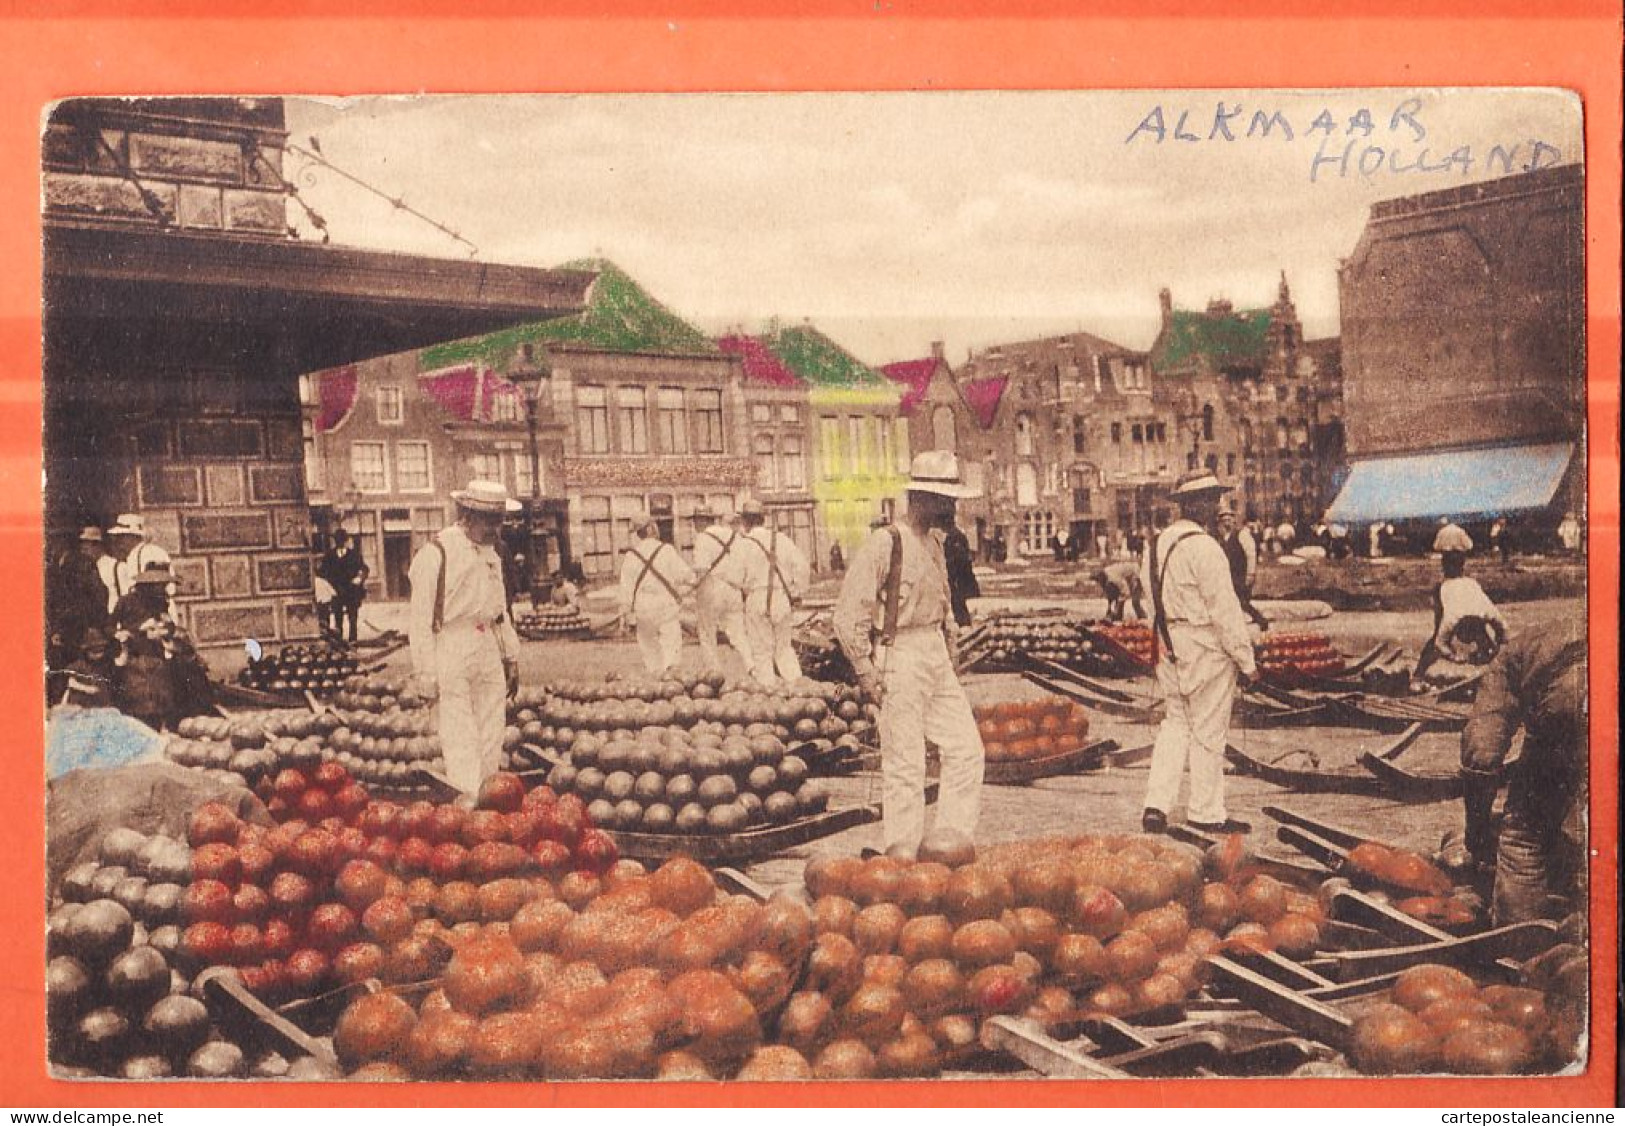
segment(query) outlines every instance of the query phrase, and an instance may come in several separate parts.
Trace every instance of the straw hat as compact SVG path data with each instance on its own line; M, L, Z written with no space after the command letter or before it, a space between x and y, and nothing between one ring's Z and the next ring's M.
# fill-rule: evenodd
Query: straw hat
M510 497L504 485L499 482L477 479L470 481L465 489L451 492L452 500L460 507L472 512L494 515L520 511L523 505Z
M167 586L175 581L175 577L167 564L155 563L149 565L136 575L132 582L132 586L157 585Z
M1169 496L1175 500L1188 497L1208 496L1232 491L1232 486L1224 485L1212 470L1196 470L1185 474L1179 479Z
M102 542L104 537L102 529L94 526L88 526L83 528L79 534L78 539L81 542Z
M124 535L144 538L146 534L146 529L143 517L136 514L126 513L120 515L112 526L107 529L107 536L117 536Z
M980 489L964 481L957 456L950 450L929 450L916 455L911 462L909 482L906 487L907 491L929 493L957 499L973 498L981 495Z
M740 509L740 515L746 517L765 517L765 509L761 501L753 498L743 502Z

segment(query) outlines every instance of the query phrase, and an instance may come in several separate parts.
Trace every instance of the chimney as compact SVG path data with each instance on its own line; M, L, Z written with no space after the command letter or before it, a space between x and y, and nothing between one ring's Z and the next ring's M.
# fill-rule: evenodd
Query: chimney
M1161 322L1164 329L1171 323L1172 308L1172 301L1170 288L1164 287L1159 290L1159 297L1161 312Z
M932 358L940 363L945 361L945 351L943 342L939 340L931 342L931 354Z

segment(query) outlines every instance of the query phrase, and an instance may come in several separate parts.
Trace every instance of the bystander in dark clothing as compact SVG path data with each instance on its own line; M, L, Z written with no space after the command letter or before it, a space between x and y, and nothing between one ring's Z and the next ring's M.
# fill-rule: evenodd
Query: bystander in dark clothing
M102 530L98 527L87 527L80 532L78 542L55 560L47 575L45 584L47 687L49 699L59 699L63 690L68 667L78 660L89 630L105 630L108 622L107 590L101 574L100 561L105 555Z
M359 612L366 595L366 586L370 571L353 539L342 527L333 534L333 547L324 555L318 573L332 586L334 594L329 606L329 625L332 635L339 640L345 639L345 627L347 622L348 641L355 642L358 637Z
M829 562L832 573L839 574L843 573L846 568L844 554L839 543L832 543L829 554Z
M1587 644L1584 634L1557 627L1532 631L1509 642L1486 670L1462 738L1461 765L1465 782L1466 845L1477 861L1495 868L1492 914L1497 925L1562 916L1584 905L1585 841L1584 817L1587 789ZM1491 815L1495 799L1503 780L1507 791L1503 818L1498 834ZM1505 767L1518 729L1525 733L1517 762Z
M946 535L943 547L953 616L957 625L963 628L971 624L972 616L967 604L970 598L979 598L981 594L978 581L974 572L974 561L967 537L961 529L956 526L950 529Z
M141 572L120 601L113 615L114 638L117 648L114 659L117 706L155 729L175 726L182 717L207 711L212 707L213 692L208 675L187 634L169 613L169 587L174 578L167 565L156 565Z
M1217 538L1225 553L1237 599L1244 613L1262 629L1268 629L1269 621L1251 602L1251 592L1255 581L1258 558L1257 542L1250 529L1239 523L1231 501L1227 498L1221 502L1218 512Z

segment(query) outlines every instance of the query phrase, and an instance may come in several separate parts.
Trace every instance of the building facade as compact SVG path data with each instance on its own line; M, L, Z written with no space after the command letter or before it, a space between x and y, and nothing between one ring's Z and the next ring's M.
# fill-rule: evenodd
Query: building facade
M848 558L868 534L875 519L894 517L907 481L911 453L908 421L900 413L900 391L890 380L862 363L817 329L807 325L769 331L759 341L808 390L810 481L817 514L817 552L812 558L827 566L830 547L837 544Z
M811 408L809 390L758 338L736 331L716 339L717 346L726 354L738 358L741 368L748 446L755 469L754 495L762 502L774 527L792 537L816 568L827 563L827 555L819 552L821 540L809 453Z
M1153 522L1176 475L1177 430L1171 406L1158 395L1146 356L1083 331L1060 336L1002 344L975 353L954 373L957 393L952 399L944 390L929 390L920 402L930 404L932 441L948 437L949 410L953 411L955 446L983 487L983 498L961 503L961 522L977 545L1002 537L1009 555L1045 555L1058 539L1086 554L1119 550L1132 532Z
M282 101L268 98L106 99L73 99L53 107L43 138L46 523L49 556L83 524L104 524L123 511L137 512L174 560L181 620L201 646L241 646L244 639L301 638L316 633L299 380L302 374L580 309L593 276L587 271L548 271L381 253L297 240L286 213L298 190L282 174L286 136Z
M1418 491L1410 506L1440 510L1405 514L1471 517L1517 511L1553 522L1563 510L1584 511L1585 350L1583 168L1576 163L1373 204L1360 240L1339 270L1345 398L1349 409L1348 448L1354 480L1386 459L1427 455L1437 488ZM1546 495L1499 496L1486 480L1477 490L1446 492L1476 465L1474 452L1493 452L1496 464L1509 467L1507 485L1522 484ZM1372 498L1371 503L1396 512L1397 498ZM1458 466L1448 452L1463 451Z
M1248 519L1306 522L1320 518L1345 471L1341 374L1336 340L1306 342L1284 273L1273 306L1238 310L1225 300L1212 300L1204 310L1175 309L1168 289L1161 292L1161 326L1148 358L1176 411L1184 448L1182 468L1208 467L1235 486Z

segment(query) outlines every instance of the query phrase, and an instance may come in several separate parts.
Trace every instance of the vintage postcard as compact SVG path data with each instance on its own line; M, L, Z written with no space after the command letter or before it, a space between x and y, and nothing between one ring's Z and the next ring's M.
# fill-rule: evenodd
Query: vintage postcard
M415 1081L1102 1080L1578 1076L1596 1063L1592 970L1617 955L1590 905L1614 844L1594 839L1589 800L1619 783L1591 766L1616 717L1588 711L1588 462L1587 389L1587 150L1581 97L1563 88L1370 88L784 94L66 97L45 109L42 127L46 886L46 1000L34 1054L58 1080Z

